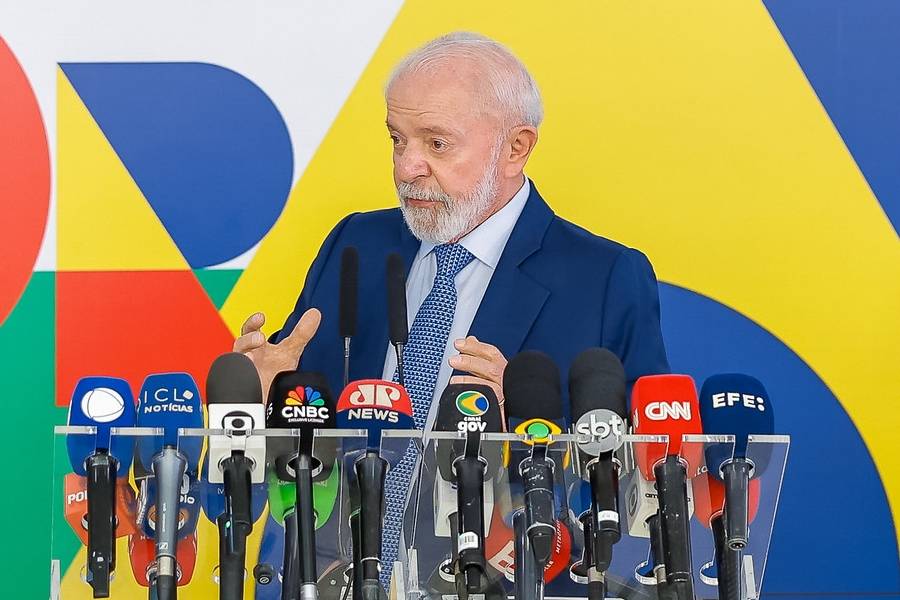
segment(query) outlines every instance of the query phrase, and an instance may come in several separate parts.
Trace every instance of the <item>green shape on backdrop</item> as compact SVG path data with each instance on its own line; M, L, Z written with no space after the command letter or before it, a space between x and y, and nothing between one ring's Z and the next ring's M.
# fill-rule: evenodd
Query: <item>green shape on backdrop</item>
M241 269L195 269L193 272L217 309L221 309L233 288L243 272Z
M6 484L0 498L0 514L7 515L4 526L7 543L2 545L2 562L10 573L15 573L15 596L22 598L48 598L52 532L54 558L60 559L63 573L77 552L79 541L64 522L61 475L69 470L64 444L55 443L52 426L66 423L67 409L55 407L55 272L34 272L18 303L0 330L0 362L4 371L0 375L0 391L7 417L6 442L23 460L7 461ZM59 499L51 504L53 492L59 493ZM54 525L51 532L51 509Z

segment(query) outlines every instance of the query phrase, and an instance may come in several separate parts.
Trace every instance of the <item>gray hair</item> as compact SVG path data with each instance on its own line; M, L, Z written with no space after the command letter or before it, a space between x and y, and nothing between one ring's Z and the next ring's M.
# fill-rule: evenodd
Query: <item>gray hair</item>
M485 109L499 109L506 127L525 124L538 128L543 118L543 106L539 90L536 83L522 62L503 45L480 34L460 31L448 34L432 40L409 54L395 67L385 87L386 93L401 76L421 72L432 72L452 58L463 58L475 63L484 75L483 87L486 98L482 99Z

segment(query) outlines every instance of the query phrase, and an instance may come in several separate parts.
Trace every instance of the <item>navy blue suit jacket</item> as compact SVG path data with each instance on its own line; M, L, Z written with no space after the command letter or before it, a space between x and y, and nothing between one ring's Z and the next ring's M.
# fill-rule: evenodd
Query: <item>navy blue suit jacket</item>
M499 348L508 359L524 349L540 350L551 356L561 370L565 411L568 418L567 373L572 360L586 347L603 346L621 357L630 386L638 376L669 372L661 331L657 282L651 264L641 252L595 235L555 215L532 183L530 195L507 243L468 333ZM407 273L420 246L403 221L399 208L347 215L328 235L311 267L295 307L282 329L271 337L278 342L287 335L307 308L318 307L323 316L320 328L301 356L302 369L324 373L335 394L341 389L343 368L343 342L339 335L339 289L341 254L346 246L357 246L360 262L358 334L352 341L350 379L381 378L388 339L385 268L387 254L398 251L404 259Z

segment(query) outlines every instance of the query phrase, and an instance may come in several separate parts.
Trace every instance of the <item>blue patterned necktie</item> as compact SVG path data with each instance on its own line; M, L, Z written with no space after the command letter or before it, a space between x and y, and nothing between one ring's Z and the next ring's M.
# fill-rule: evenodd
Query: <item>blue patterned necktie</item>
M455 276L475 258L460 244L445 244L434 247L437 263L437 271L432 288L419 309L409 333L408 342L403 351L405 386L412 402L414 422L417 429L423 429L429 412L438 376L455 313L457 298ZM412 475L417 457L416 446L411 443L401 461L387 473L385 487L385 517L383 533L381 583L387 591L393 566L398 554L403 516Z

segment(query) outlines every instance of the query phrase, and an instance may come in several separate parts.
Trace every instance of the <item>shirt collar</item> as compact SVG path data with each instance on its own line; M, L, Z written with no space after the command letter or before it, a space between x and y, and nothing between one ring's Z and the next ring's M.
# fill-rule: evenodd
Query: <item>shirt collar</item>
M521 187L506 205L465 236L458 241L464 247L478 260L492 269L496 268L506 244L530 194L530 182L527 177ZM427 256L436 245L431 242L422 242L419 252L420 256Z

